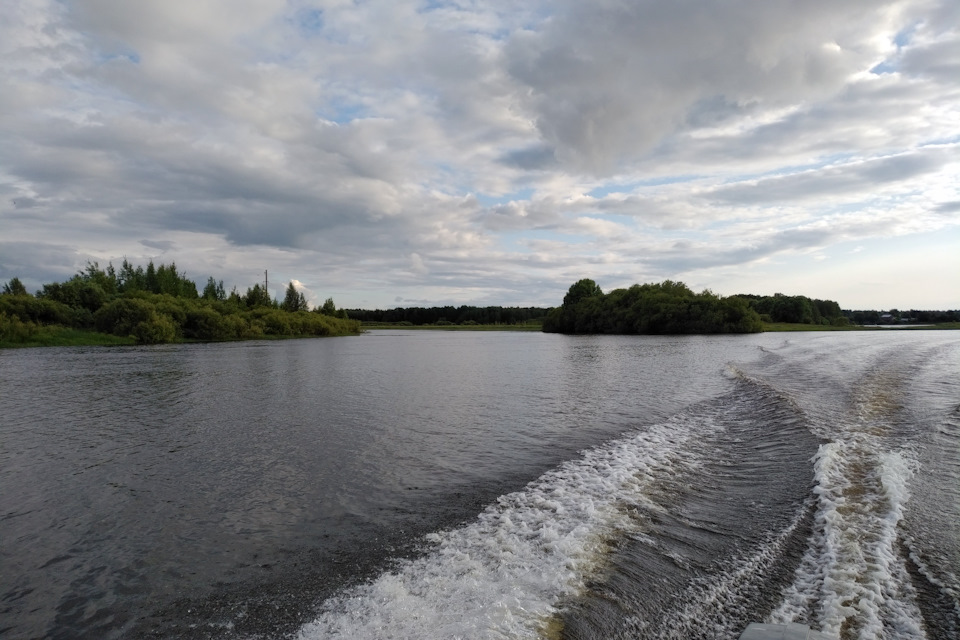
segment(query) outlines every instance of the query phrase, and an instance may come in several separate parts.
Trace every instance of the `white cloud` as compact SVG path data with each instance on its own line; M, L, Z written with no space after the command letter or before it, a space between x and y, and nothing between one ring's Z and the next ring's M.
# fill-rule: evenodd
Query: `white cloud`
M0 281L17 275L31 286L68 276L88 260L174 260L202 283L208 274L243 289L258 281L264 269L342 306L388 306L397 298L427 303L556 304L572 280L592 276L605 286L662 278L717 278L700 284L721 291L761 264L809 265L811 255L824 257L809 286L827 288L857 269L836 259L830 248L852 244L845 254L866 261L868 252L850 253L855 245L957 230L960 123L960 16L955 2L929 0L766 2L681 1L508 3L308 2L202 0L188 5L166 2L11 0L0 6ZM894 277L873 305L887 306L881 296L916 290L908 278ZM944 265L932 263L914 270L937 278ZM945 293L938 306L958 306L956 294Z

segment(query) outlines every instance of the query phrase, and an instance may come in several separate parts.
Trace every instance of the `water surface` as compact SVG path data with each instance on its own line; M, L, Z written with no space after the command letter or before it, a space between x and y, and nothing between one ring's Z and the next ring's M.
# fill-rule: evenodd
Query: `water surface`
M1 632L4 637L396 637L735 638L747 620L798 621L850 638L957 638L960 625L960 342L952 332L806 334L711 337L578 337L522 333L376 332L353 338L130 348L0 351L0 448Z

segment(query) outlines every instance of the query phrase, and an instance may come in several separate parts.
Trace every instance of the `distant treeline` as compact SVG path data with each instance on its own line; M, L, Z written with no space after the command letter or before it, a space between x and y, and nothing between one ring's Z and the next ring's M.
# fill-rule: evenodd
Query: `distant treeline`
M770 322L797 323L841 326L849 323L837 302L830 300L811 299L805 296L788 296L777 292L772 296L761 296L749 294L739 294L733 296L747 301L752 309L758 313L763 321Z
M853 323L862 325L883 324L936 324L954 322L960 322L960 310L939 311L931 310L904 310L892 309L888 311L862 310L844 310L844 315Z
M414 307L379 310L350 309L346 311L349 317L368 324L373 323L421 325L438 325L451 324L464 325L481 324L485 325L498 324L516 325L515 324L541 323L548 312L548 308L526 307L505 307L495 306L485 307L463 306L457 307L446 306L442 307Z
M761 318L746 299L738 297L721 297L710 292L694 293L685 284L668 280L658 284L636 284L626 289L617 289L605 294L593 280L582 279L570 287L561 306L551 310L544 321L543 330L549 332L591 334L678 334L752 333L762 331Z
M17 277L4 284L0 294L0 343L26 343L45 327L53 325L132 337L137 343L152 344L177 341L182 339L208 341L251 339L266 336L321 336L354 334L360 331L359 322L350 319L328 298L324 305L311 311L303 295L290 282L283 302L273 300L259 283L240 294L235 288L227 295L222 282L209 278L202 292L198 293L196 284L178 271L175 264L155 266L151 260L146 268L132 265L125 260L118 271L110 264L105 270L94 263L65 282L45 284L35 295L30 295Z

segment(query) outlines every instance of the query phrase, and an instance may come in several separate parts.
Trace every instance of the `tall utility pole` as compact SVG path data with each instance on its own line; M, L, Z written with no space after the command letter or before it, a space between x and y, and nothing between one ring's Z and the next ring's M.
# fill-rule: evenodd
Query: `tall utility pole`
M269 300L271 299L268 292L268 272L269 271L265 270L264 292L265 300Z

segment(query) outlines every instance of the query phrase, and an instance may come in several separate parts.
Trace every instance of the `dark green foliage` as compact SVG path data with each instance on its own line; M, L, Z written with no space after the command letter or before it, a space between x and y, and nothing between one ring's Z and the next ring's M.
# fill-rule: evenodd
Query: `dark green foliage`
M270 297L268 292L258 284L256 284L247 290L246 294L243 298L243 303L247 308L251 309L259 307L274 307L274 302Z
M592 279L582 279L571 286L564 298L562 305L565 307L571 308L585 298L595 297L604 295L601 289Z
M155 306L146 300L139 298L125 298L116 299L103 307L94 314L94 322L96 330L105 333L109 333L119 336L133 335L135 328L142 322L149 322L157 317L157 311Z
M155 265L152 261L148 263L146 270L139 266L135 268L125 258L119 271L114 277L117 291L123 293L132 293L140 291L158 294L163 294L190 299L198 298L196 283L184 274L178 272L175 263ZM112 273L112 264L108 269L107 274Z
M3 285L2 295L29 295L25 287L17 277L15 277Z
M327 298L322 306L317 310L324 315L333 316L337 313L336 307L332 298Z
M92 313L104 305L108 298L107 292L98 284L79 275L78 275L65 282L44 284L37 297L61 303L70 307L86 309Z
M6 315L8 314L0 310L0 343L6 343L17 344L27 342L37 334L39 328L37 324L29 321L25 322L15 315Z
M485 307L464 306L456 307L448 306L427 308L418 307L400 308L386 310L340 309L338 313L366 323L378 323L416 326L436 324L441 319L459 325L479 324L490 325L505 324L510 325L540 322L549 309L539 308L501 307L497 306Z
M139 322L132 330L131 334L139 344L160 344L174 341L177 337L177 326L171 318L164 314L153 314L149 319Z
M98 341L81 332L68 330L93 327L99 332L120 338L103 339L104 344L133 341L142 344L155 344L185 339L211 341L278 337L344 335L360 333L360 322L346 319L341 311L330 317L308 312L306 300L298 291L286 310L276 304L258 284L242 298L235 289L226 297L222 283L209 278L202 299L197 294L195 284L177 271L175 265L135 267L125 260L118 273L110 266L104 271L94 262L65 282L45 284L37 297L29 295L16 278L7 283L0 298L0 344L57 344L59 340Z
M206 285L205 286L201 297L205 300L211 300L222 301L226 299L223 281L215 281L213 277L209 277Z
M574 284L568 292L561 307L550 310L544 322L543 330L549 332L572 333L635 334L690 334L759 332L762 326L759 317L744 300L737 298L722 298L708 291L696 294L681 282L668 281L658 284L634 285L627 289L617 289L605 295L592 280L585 279Z
M185 321L182 326L182 333L185 338L207 341L216 341L228 339L228 330L223 316L207 306L199 306L187 311Z
M308 311L308 305L302 292L298 291L291 280L286 290L284 301L280 305L282 309L289 312Z
M43 325L52 324L58 324L68 326L85 326L86 314L62 303L47 299L36 298L27 294L22 295L8 295L0 296L0 312L4 312L11 316L15 316L26 322L32 322Z
M841 325L844 321L844 316L837 302L829 300L811 299L805 296L788 296L781 293L777 293L772 296L761 296L749 294L741 294L736 296L743 299L768 322L796 323L828 325Z
M92 263L88 262L86 268L78 276L87 282L97 285L101 289L108 295L112 295L118 292L118 284L117 277L112 264L109 264L107 270L102 270L97 262Z

